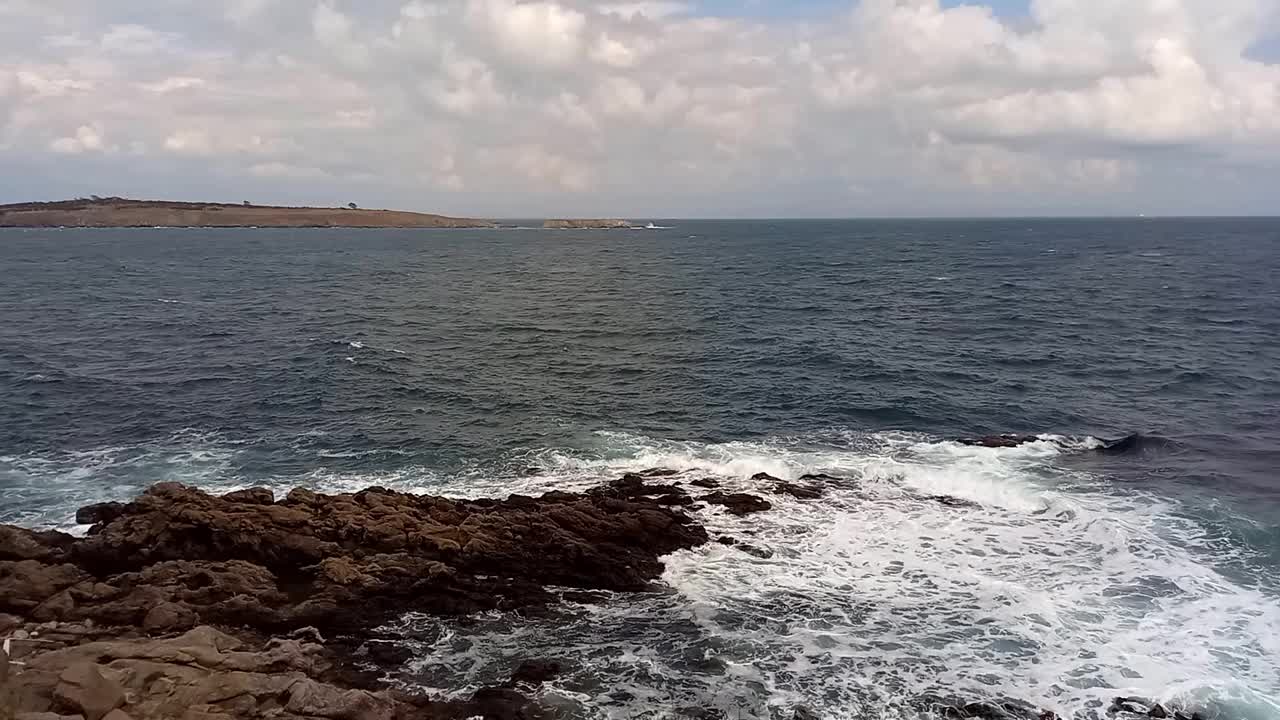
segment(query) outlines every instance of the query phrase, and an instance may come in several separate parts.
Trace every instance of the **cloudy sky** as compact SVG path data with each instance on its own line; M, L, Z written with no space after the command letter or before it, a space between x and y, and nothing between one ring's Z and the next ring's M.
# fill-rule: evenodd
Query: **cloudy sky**
M563 0L0 0L0 202L97 194L163 198L379 206L486 216L603 215L650 217L1119 214L1280 214L1280 0L989 0L989 4L928 0L656 0L642 3Z

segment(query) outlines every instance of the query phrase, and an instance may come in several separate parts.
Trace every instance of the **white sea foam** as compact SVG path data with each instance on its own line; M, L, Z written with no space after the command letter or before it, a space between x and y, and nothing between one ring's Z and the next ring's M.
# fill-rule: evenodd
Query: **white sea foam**
M221 492L264 484L282 494L298 484L329 492L353 492L375 485L402 491L472 497L588 488L621 474L660 466L685 472L677 481L714 476L727 490L760 493L775 506L770 512L738 518L712 506L699 514L713 536L728 535L773 553L767 560L717 543L668 557L664 579L672 591L566 605L563 612L536 619L490 613L464 626L422 617L405 620L421 654L403 682L464 689L497 680L530 656L565 657L574 669L548 690L563 702L585 704L592 715L632 719L687 705L721 708L731 717L768 718L805 704L824 718L917 718L927 696L1022 699L1070 718L1101 714L1112 697L1124 694L1227 710L1227 718L1280 718L1280 613L1275 584L1261 575L1252 582L1218 572L1243 554L1210 536L1175 499L1107 485L1106 479L1073 468L1066 455L1098 446L1097 440L1049 436L1017 448L971 447L914 434L831 432L731 443L677 442L618 432L598 433L590 447L533 449L495 462L452 471L409 465L393 471L350 473L324 467L284 478L235 477L236 445L216 435L183 432L164 443L40 457L0 457L0 482L7 474L42 477L40 492L55 493L65 512L84 502L127 498L142 487L122 478L178 479ZM752 479L760 471L791 481L819 471L841 478L816 502L774 494L771 481ZM297 441L299 450L324 459L347 459L354 453L324 449L319 431ZM938 495L968 501L962 508L939 502Z
M522 651L510 642L552 646L561 631L575 654L599 654L600 645L622 643L608 628L629 628L644 653L591 671L602 686L625 687L629 701L596 697L597 711L616 717L641 717L648 708L691 702L716 705L733 716L764 717L802 703L831 718L919 717L923 697L1020 698L1070 718L1103 711L1115 695L1147 696L1169 702L1226 703L1242 717L1275 717L1280 689L1280 610L1273 595L1237 584L1215 570L1224 553L1169 500L1135 493L1098 492L1098 479L1064 469L1056 460L1064 452L1096 446L1098 441L1051 437L1017 448L984 448L896 435L711 444L666 442L610 432L598 457L549 450L528 459L544 472L490 483L460 476L438 489L464 495L582 488L623 472L659 466L717 478L729 489L766 494L775 510L741 519L712 509L702 514L712 533L737 537L775 553L767 560L716 544L671 556L665 578L679 596L602 608L578 623L596 629L574 641L574 630L527 627L509 642L510 626L500 621L467 632L467 675L483 679L485 667ZM792 481L805 473L824 472L846 478L818 502L771 495L770 481L750 479L759 471ZM715 653L728 669L692 685L681 659L691 651ZM695 627L668 638L661 627L681 616ZM422 663L449 666L447 647L432 647ZM968 500L975 506L954 508L931 498L942 495Z

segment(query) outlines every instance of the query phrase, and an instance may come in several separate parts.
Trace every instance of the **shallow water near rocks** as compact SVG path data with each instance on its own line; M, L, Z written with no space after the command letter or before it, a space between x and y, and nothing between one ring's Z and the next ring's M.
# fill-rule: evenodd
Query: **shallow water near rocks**
M641 718L692 707L718 709L730 718L789 717L799 705L831 719L926 717L931 698L1017 698L1068 717L1102 716L1115 695L1144 696L1226 718L1280 718L1280 480L1276 476L1280 397L1280 221L660 222L671 229L640 233L459 231L0 231L0 521L73 529L76 506L130 497L156 480L177 480L219 491L255 486L350 491L369 486L470 497L580 489L654 466L682 471L673 481L717 478L724 490L760 493L774 509L738 518L712 506L698 513L711 531L772 552L766 559L718 543L674 555L653 594L570 600L543 616L486 615L460 623L410 616L398 628L417 653L395 682L456 692L504 677L527 657L563 658L569 669L546 693L569 717ZM776 495L760 471L788 480L819 471L837 478L817 501ZM1004 430L1046 434L1044 441L1009 449L967 448L949 439ZM1087 437L1144 436L1125 454L1099 454Z

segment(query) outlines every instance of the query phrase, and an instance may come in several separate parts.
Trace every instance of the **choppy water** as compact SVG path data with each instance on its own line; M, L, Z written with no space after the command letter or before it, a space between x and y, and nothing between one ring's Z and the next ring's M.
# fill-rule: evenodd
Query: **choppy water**
M75 507L102 499L126 499L155 480L176 479L217 490L259 485L347 490L378 484L404 490L472 496L587 487L625 471L667 466L767 494L750 476L826 472L848 479L819 502L771 496L775 511L740 519L710 511L708 525L775 553L765 560L719 544L670 557L664 592L565 607L536 620L490 615L462 625L408 617L403 626L420 652L399 682L455 690L502 677L529 655L563 657L573 669L549 690L570 716L633 718L689 706L720 708L733 718L787 716L799 704L830 718L918 718L931 696L1016 697L1069 716L1100 712L1114 695L1143 695L1234 718L1280 718L1280 220L954 222L663 222L671 229L630 232L420 231L0 231L0 521L70 528ZM961 447L947 438L996 431L1052 433L1079 440L999 450ZM1083 438L1136 432L1147 440L1123 456L1092 453ZM941 493L977 503L957 508L926 499Z

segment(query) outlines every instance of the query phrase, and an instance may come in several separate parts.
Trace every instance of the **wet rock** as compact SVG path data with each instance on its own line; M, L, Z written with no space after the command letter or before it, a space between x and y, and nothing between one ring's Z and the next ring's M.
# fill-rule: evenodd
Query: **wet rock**
M414 654L412 650L405 646L391 641L372 640L365 643L364 647L369 658L378 665L385 667L400 667L413 658Z
M672 469L656 468L640 472L639 475L649 478L660 477L668 477L680 474L680 471Z
M1122 713L1137 715L1147 716L1149 711L1148 703L1136 698L1116 697L1110 706L1107 711L1107 715L1114 715Z
M688 718L691 720L724 720L726 717L724 711L716 708L707 708L692 706L678 709L677 714L681 717Z
M708 478L703 478L690 482L690 485L705 489L717 489L721 487L721 483L716 480Z
M805 706L798 706L794 709L793 716L793 720L820 720L819 715Z
M771 549L745 544L739 544L736 549L753 556L762 559L769 559L773 557L774 553Z
M643 474L629 473L624 477L592 492L598 494L623 499L643 499L658 496L669 498L673 497L684 496L688 494L685 489L673 484L649 484Z
M734 515L743 516L748 514L770 510L773 506L769 502L757 496L743 493L728 494L721 492L718 492L699 498L706 503L725 507L728 512Z
M735 538L728 536L721 536L715 540L719 544L731 547L735 546L739 543Z
M117 502L108 502L82 507L76 513L75 518L77 523L83 525L96 525L102 523L110 522L124 513L124 504Z
M849 479L832 476L824 473L818 473L816 474L806 474L799 477L800 481L812 484L827 485L837 485L847 483Z
M222 497L226 500L232 502L257 505L272 505L275 501L274 494L270 489L258 487L229 493Z
M929 496L925 499L932 501L937 502L946 506L956 508L981 508L982 506L978 503L957 497L944 495L938 495L934 496Z
M522 663L514 672L508 683L508 687L520 683L535 685L540 685L558 677L563 671L562 663L552 660L530 660Z
M471 698L469 711L488 720L533 720L544 716L537 706L521 693L511 688L483 688L475 693Z
M751 478L752 481L766 483L764 482L777 484L783 482L781 478L776 477L764 472L755 474Z
M779 482L773 486L772 491L776 494L781 494L789 495L798 499L807 500L812 500L821 498L824 493L823 489L819 487L801 485L785 482Z
M1147 713L1149 717L1163 720L1169 718L1170 716L1167 710L1160 704L1156 703L1151 707Z
M677 494L673 493L659 496L654 498L654 502L659 505L666 506L691 506L694 502L693 498L685 494Z
M278 502L259 489L218 497L174 483L157 484L134 501L110 510L87 538L0 526L0 610L5 627L43 621L42 643L23 653L24 670L6 684L19 684L15 712L44 712L57 707L98 720L117 709L135 718L165 717L184 720L279 719L389 720L393 718L537 717L544 709L509 687L479 694L471 701L413 700L375 691L380 674L355 669L350 639L408 611L461 616L484 610L533 610L556 598L547 587L573 588L562 595L604 602L608 592L644 591L662 572L662 555L708 542L707 533L686 514L663 505L692 502L685 490L631 476L598 492L470 501L401 494L381 488L330 496L299 488ZM409 657L391 643L370 640L366 657L384 665L402 664ZM516 676L529 683L551 675L548 664L523 668ZM236 636L205 627L190 628L198 622L217 623ZM145 636L184 632L183 636L154 639ZM323 638L337 638L327 650Z
M99 666L90 662L81 662L64 669L58 677L58 682L53 691L53 697L57 705L67 711L82 714L86 720L100 720L113 710L122 706L126 700L123 688L116 682L104 676Z

